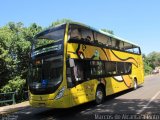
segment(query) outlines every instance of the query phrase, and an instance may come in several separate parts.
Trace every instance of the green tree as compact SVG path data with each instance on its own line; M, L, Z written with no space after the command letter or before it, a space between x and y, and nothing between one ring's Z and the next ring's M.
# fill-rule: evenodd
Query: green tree
M17 55L18 61L19 61L17 70L20 71L20 75L22 75L22 78L26 78L28 73L29 56L30 55L31 45L32 41L33 43L34 37L38 32L42 31L42 27L39 26L35 23L32 24L27 28L23 28L22 34L20 38L21 38L17 44Z
M24 38L26 41L30 41L32 43L34 39L34 36L41 31L42 31L42 27L38 25L35 23L32 24L28 27L24 28L23 31Z
M1 87L8 83L9 80L13 79L18 76L23 79L26 79L27 74L29 57L29 52L31 47L31 43L35 37L33 36L42 30L42 27L39 26L34 23L30 26L25 28L21 22L17 23L11 22L10 21L7 25L1 28L0 29L0 67L0 83L1 81L0 87Z
M154 69L156 69L154 68L160 66L160 53L158 52L154 52L156 51L152 52L147 56L147 61L150 66Z
M148 58L145 54L142 55L144 64L144 69L145 75L146 75L150 74L153 69L151 66L151 65Z
M1 81L0 87L6 84L7 82L6 80L11 78L14 72L16 65L15 65L16 63L17 62L12 59L13 58L11 54L11 51L9 51L13 49L11 49L12 43L12 39L15 37L12 31L13 30L11 30L7 28L9 27L5 26L1 28L0 29L0 67L1 65L0 70L0 83Z
M109 33L113 35L114 35L114 32L111 30L105 29L101 29L101 31Z
M25 83L25 79L21 79L21 77L20 76L16 76L15 78L8 81L8 85L7 83L6 85L2 87L1 91L4 93L11 92L15 92L15 91L19 93L21 93L24 87Z
M155 68L160 66L160 52L151 52L151 53L147 55L148 56L143 55L144 62L145 74L147 74L151 73L154 68L155 70Z
M63 18L65 19L58 20L54 22L52 22L51 26L53 27L60 24L67 22L73 22L71 21L73 20L69 19Z
M26 85L25 87L26 83L26 80L21 78L21 76L16 76L16 77L8 81L8 83L4 86L2 87L1 92L4 93L12 92L16 92L16 102L22 101L23 100L25 95L24 92Z

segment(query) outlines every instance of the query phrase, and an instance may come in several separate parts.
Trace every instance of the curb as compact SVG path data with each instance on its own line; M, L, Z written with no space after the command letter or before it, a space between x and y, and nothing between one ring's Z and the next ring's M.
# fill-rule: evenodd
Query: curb
M20 111L29 107L30 107L29 102L28 101L20 103L7 106L0 107L0 115L4 115L13 113L19 111Z

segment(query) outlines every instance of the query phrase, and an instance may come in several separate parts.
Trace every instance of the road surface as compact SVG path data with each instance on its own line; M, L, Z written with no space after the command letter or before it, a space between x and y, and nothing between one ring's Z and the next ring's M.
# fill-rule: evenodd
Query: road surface
M136 116L136 117L147 118L156 119L160 119L160 75L154 75L145 78L145 83L136 90L129 90L107 97L104 103L100 105L96 105L92 102L78 106L73 108L65 109L56 109L36 108L28 107L25 109L21 111L16 112L9 115L6 115L2 118L9 117L14 118L20 120L72 120L84 120L105 119L124 119L128 117L128 119L130 119ZM146 116L151 114L154 115L158 115L156 116Z

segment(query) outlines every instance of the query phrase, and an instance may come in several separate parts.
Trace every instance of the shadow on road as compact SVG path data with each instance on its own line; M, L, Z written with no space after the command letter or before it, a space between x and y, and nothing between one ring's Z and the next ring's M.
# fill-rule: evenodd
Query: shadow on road
M131 92L131 90L128 90L111 96L106 97L106 99L104 103L100 105L95 105L94 102L92 102L74 107L73 108L63 109L44 109L44 110L40 108L28 108L28 110L23 111L16 113L18 115L18 119L29 120L27 119L34 120L54 120L52 119L61 120L82 120L87 119L85 120L95 119L95 115L98 114L106 115L113 114L136 114L140 111L141 111L144 106L145 108L145 110L141 112L144 114L148 113L149 114L153 114L160 113L160 100L156 100L152 102L149 106L150 107L145 106L149 101L150 100L136 99L121 99L116 97L118 97L129 92Z

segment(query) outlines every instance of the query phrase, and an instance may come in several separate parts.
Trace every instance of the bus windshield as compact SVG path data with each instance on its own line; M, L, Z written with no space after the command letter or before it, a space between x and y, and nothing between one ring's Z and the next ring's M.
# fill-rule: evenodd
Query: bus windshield
M49 94L54 92L59 86L62 81L63 69L63 41L64 37L65 25L60 25L60 26L48 29L40 33L35 36L35 39L32 45L31 57L29 71L29 88L32 94Z
M35 94L42 94L51 93L55 91L60 84L62 80L63 66L63 62L62 56L57 56L59 57L49 57L41 59L37 59L33 60L33 61L30 67L29 79L29 83L30 91Z
M61 45L56 46L52 45L58 42L63 41L64 37L65 26L63 25L53 28L47 30L42 32L37 35L36 36L34 41L32 45L32 56L34 56L44 53L52 51L59 50L61 47Z

